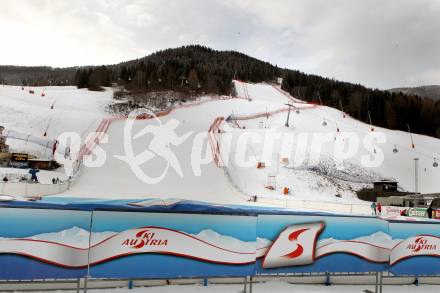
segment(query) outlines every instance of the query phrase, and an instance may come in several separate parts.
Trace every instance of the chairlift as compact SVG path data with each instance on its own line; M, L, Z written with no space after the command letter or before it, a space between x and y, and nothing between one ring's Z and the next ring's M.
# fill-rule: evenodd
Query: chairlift
M398 153L398 149L397 149L396 145L394 145L393 152L393 153L397 154L395 153Z

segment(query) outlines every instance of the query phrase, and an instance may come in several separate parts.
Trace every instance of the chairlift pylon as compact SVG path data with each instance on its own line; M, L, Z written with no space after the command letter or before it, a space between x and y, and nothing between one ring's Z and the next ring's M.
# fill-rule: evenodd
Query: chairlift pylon
M412 149L415 149L415 145L412 135L409 123L407 125L408 132L411 140L411 145Z
M368 116L370 124L370 128L371 126L370 130L373 132L374 132L374 128L372 123L371 114L370 116L370 112L368 109Z
M340 109L343 115L342 114L343 118L346 118L346 114L345 114L343 106L341 100L339 100Z

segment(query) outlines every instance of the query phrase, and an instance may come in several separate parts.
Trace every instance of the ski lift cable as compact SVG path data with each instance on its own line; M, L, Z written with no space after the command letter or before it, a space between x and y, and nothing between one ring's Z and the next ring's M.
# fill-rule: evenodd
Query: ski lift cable
M432 155L428 155L426 152L418 151L407 146L402 144L396 143L394 145L395 149L403 149L416 154L427 159L433 160L432 159ZM327 115L320 115L311 111L310 110L309 114L324 120L326 123L329 122L337 124L337 121L328 117ZM347 130L351 130L357 132L361 132L365 134L367 134L371 131L366 131L361 129L357 129L353 127L347 126L349 125L344 125L344 129ZM411 142L414 143L413 137L411 132ZM327 110L323 109L323 112Z
M413 149L411 149L404 145L398 144L400 143L395 143L394 145L394 149L404 149L412 152L417 154L422 157L431 159L434 158L430 155L429 155L424 152L417 151ZM327 125L327 121L334 123L336 124L338 129L340 127L339 126L336 120L325 114L321 115L310 110L309 114L324 120L323 121L323 124ZM365 134L367 134L371 131L367 131L353 127L346 125L344 125L344 129L353 131L357 132L361 132ZM368 111L370 126L373 127L370 112ZM411 142L414 143L413 138L411 132L410 134L411 138ZM326 113L328 109L322 109L322 112ZM320 96L318 91L319 100L320 99L321 100ZM340 103L341 108L342 107L342 103ZM408 127L409 129L409 124Z
M324 120L325 121L331 122L337 124L337 120L333 119L326 115L320 115L311 111L307 113L309 114ZM369 131L367 131L353 127L346 125L344 125L344 129L350 130L358 132L361 132L368 135ZM326 108L321 111L326 112ZM404 146L400 145L401 146L404 148ZM426 154L425 156L427 156ZM371 120L370 121L371 123Z

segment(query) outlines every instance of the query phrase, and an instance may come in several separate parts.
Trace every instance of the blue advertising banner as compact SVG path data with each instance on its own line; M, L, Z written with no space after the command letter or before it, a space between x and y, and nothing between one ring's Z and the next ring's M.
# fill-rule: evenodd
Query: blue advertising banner
M258 260L256 264L258 274L293 273L354 272L374 272L386 270L389 258L389 239L387 222L373 217L316 216L292 215L259 215L257 229L257 254Z
M99 278L162 278L220 276L246 276L253 275L256 251L256 216L212 215L186 214L95 211L93 218L91 251L90 252L91 276Z
M0 279L5 280L11 279L74 278L89 276L96 278L168 278L234 276L252 276L261 274L298 273L337 273L344 272L357 273L389 271L396 275L440 275L440 221L417 220L411 219L389 221L374 217L350 216L258 208L212 206L198 203L173 201L158 204L154 201L123 204L118 202L104 203L77 203L60 205L52 203L37 204L26 202L0 204Z
M440 275L440 223L418 222L389 222L390 233L394 239L395 243L390 255L390 271L396 275L416 275L420 276L427 275Z
M89 231L91 218L91 212L83 211L35 209L0 208L0 268L0 279L12 279L16 280L25 279L54 278L79 278L87 275L87 258Z

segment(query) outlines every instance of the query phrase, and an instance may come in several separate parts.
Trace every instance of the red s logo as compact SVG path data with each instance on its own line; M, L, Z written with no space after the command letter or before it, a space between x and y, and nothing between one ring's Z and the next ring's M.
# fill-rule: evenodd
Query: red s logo
M291 258L292 259L301 256L304 251L304 249L302 245L298 243L296 243L297 246L295 250L287 254L283 255L283 257ZM302 229L292 232L288 237L289 241L296 242L297 242L299 236L306 231L310 230L308 229L310 228L304 228L306 229Z

